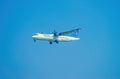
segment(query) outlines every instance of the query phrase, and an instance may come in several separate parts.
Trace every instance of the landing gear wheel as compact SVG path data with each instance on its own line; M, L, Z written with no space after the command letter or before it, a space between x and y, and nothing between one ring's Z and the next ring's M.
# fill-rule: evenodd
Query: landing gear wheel
M34 42L36 42L35 38L34 40L33 38Z
M58 45L59 42L56 40L55 41Z
M52 42L49 42L49 44L52 44Z

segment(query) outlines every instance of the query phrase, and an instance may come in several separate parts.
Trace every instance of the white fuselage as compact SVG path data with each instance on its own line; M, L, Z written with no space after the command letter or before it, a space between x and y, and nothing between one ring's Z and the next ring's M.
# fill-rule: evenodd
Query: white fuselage
M38 33L34 35L31 37L35 40L43 40L51 42L54 42L56 40L59 42L66 42L73 41L81 39L79 38L68 36L63 36L63 35L56 37L54 37L54 34L44 34Z

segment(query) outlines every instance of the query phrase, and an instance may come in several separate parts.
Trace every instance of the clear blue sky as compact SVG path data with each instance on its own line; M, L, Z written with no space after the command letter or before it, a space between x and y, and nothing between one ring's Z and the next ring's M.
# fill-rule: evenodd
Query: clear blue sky
M12 0L2 0L0 3L0 32L1 36L0 43L0 79L120 79L120 31L120 0L58 0L19 0L20 1ZM34 33L38 32L51 33L54 29L59 32L69 30L77 27L81 27L82 29L79 34L81 40L79 41L49 45L49 42L37 41L35 44L31 38Z

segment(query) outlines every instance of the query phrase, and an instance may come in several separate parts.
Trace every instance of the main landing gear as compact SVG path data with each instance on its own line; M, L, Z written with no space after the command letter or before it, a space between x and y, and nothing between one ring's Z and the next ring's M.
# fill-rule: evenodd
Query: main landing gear
M56 42L58 44L60 42L56 40L54 42ZM51 41L48 43L50 44L54 43Z
M59 42L56 40L55 41L58 45Z

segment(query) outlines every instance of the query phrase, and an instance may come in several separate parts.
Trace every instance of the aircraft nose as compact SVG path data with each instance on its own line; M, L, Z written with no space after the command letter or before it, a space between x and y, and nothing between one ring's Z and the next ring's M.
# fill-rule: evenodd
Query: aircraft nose
M32 38L34 41L35 43L36 41L36 36L34 35L33 34Z
M32 38L35 38L37 36L33 35Z

